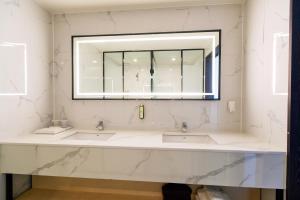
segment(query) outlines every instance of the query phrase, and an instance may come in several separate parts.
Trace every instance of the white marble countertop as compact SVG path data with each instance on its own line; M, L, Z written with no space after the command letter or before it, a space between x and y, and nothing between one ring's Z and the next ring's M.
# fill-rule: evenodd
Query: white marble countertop
M263 153L286 154L286 150L283 145L281 146L276 146L260 140L256 137L252 135L244 133L223 132L217 133L199 133L195 132L189 133L182 133L178 132L178 134L193 134L208 135L217 143L215 144L187 143L165 143L162 139L163 131L140 131L136 130L132 131L126 130L106 130L103 132L111 132L115 133L112 137L105 141L85 140L78 140L64 139L78 131L91 132L87 130L72 129L55 135L30 134L14 137L10 137L0 138L0 144L29 145L65 146L84 147L122 148L131 149L148 149L171 150L185 150L227 152L258 153Z

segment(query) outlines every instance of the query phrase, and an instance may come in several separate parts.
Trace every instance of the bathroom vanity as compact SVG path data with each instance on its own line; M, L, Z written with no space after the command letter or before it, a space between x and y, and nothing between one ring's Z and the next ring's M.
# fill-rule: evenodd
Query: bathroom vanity
M100 132L72 129L54 136L50 135L37 135L33 134L21 137L0 140L1 146L1 173L72 177L142 181L183 183L201 185L210 185L244 187L285 189L286 161L286 152L280 147L259 141L256 137L244 134L234 133L221 133L207 134L194 132L190 133L152 131L131 131L105 130Z
M0 39L0 110L0 174L26 174L28 190L32 176L68 177L113 180L143 181L153 183L180 183L196 185L228 186L238 188L278 189L281 193L286 187L288 75L289 45L289 0L211 0L190 4L185 1L173 7L173 3L161 5L132 9L130 5L110 10L103 6L99 11L85 12L80 8L72 13L61 8L50 14L51 9L40 0L16 1L0 2L0 21L3 25ZM51 122L64 121L62 125L75 127L58 134L32 134L35 130L57 125ZM49 4L56 2L48 0Z

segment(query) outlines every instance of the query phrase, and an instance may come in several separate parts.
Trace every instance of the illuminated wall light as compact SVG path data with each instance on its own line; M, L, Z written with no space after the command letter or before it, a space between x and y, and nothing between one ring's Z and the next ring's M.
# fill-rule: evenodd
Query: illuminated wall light
M157 41L174 40L187 40L204 39L212 39L216 37L214 36L172 36L174 37L168 36L170 37L152 37L144 38L146 37L138 38L133 38L115 39L106 39L88 40L84 40L76 41L76 43L84 44L93 43L97 43L114 42L129 42L146 41Z
M277 92L276 89L276 85L277 67L277 42L279 38L287 37L288 39L289 35L288 33L274 33L273 38L273 64L272 69L273 67L272 78L272 89L273 95L282 96L286 96L289 94L286 92Z
M79 51L79 44L80 43L76 42L76 94L78 95L82 94L80 92L80 84L79 69L79 63L80 65L79 58L79 54L80 56Z
M150 93L152 92L136 93L131 92L127 93L111 93L105 92L107 93L83 93L84 95L93 96L118 96L122 95L127 96L161 96L197 96L208 95L212 95L212 93L168 93L156 92Z
M149 93L145 92L141 93L106 93L108 92L102 93L104 92L98 93L84 93L80 92L80 88L79 67L79 44L97 43L114 42L124 42L145 41L149 41L182 40L190 40L201 39L199 40L207 39L211 39L212 41L212 54L213 58L215 58L216 53L215 50L216 39L215 36L175 36L171 37L158 37L144 38L146 37L139 38L135 38L113 39L107 39L89 40L85 40L75 41L76 61L75 65L76 81L76 93L75 95L79 97L80 96L86 97L87 96L94 96L95 98L98 96L121 96L119 95L128 96L174 96L174 97L178 96L182 97L189 96L194 96L213 95L218 98L218 84L216 84L214 80L218 79L216 71L215 63L215 59L213 59L212 58L213 71L212 69L213 73L212 83L213 89L212 93Z
M212 96L213 94L215 98L218 98L218 85L215 80L218 80L218 76L215 62L217 61L215 60L216 54L216 40L215 36L212 36L212 59L213 57L212 62L212 75L213 73L212 81ZM203 95L205 95L204 93Z
M0 46L7 47L11 47L22 46L24 49L24 90L23 92L9 93L1 93L0 91L0 96L26 96L28 92L28 75L27 58L27 45L24 43L18 43L6 42L2 42L1 44L0 42Z

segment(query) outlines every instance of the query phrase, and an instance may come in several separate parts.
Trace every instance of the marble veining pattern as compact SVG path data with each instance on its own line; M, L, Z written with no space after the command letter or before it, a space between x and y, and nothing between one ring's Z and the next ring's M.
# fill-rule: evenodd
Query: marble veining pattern
M145 181L162 182L170 182L194 184L220 185L229 186L268 188L285 188L285 172L284 168L285 157L279 154L260 154L208 152L150 150L127 149L113 148L96 148L82 147L76 148L72 147L38 146L38 148L31 146L17 145L13 146L1 145L1 151L5 153L5 157L1 157L1 173L8 173L57 176L108 179ZM22 159L15 159L11 157L15 154L22 155ZM276 169L271 170L275 161L277 164ZM257 166L249 170L245 170L253 165Z
M103 120L107 128L115 129L138 129L175 130L179 128L182 121L187 121L191 130L216 131L222 130L235 131L239 131L241 124L240 120L241 76L242 20L242 11L240 5L227 5L225 6L210 6L179 8L145 10L102 12L74 14L66 14L56 15L54 19L55 49L55 63L57 63L55 71L55 118L61 118L61 111L64 110L66 116L74 127L89 129L95 128L98 120ZM150 32L201 30L210 30L213 29L222 29L222 76L221 101L168 101L123 101L119 100L115 101L72 101L71 76L71 35L87 35ZM137 105L141 104L145 104L146 117L143 121L139 120L137 116ZM237 111L234 113L229 113L226 106L228 100L233 100L237 102Z
M56 165L63 164L67 162L68 160L73 158L74 157L79 155L82 149L83 148L78 148L73 151L67 153L60 158L45 164L39 167L29 174L37 175L42 171L46 169L48 169ZM36 146L36 151L35 153L39 152L38 151L38 146ZM72 170L72 171L76 170L77 166Z
M188 183L197 184L203 179L206 179L212 176L212 177L218 175L222 173L229 168L233 168L237 166L237 165L246 164L246 162L251 161L249 160L255 159L260 157L260 155L249 155L251 156L246 156L240 159L233 161L232 163L226 164L220 168L217 169L209 172L203 175L196 176L188 178L187 181ZM247 180L242 180L242 182L245 182ZM241 183L238 185L242 185ZM250 175L246 176L249 177L249 176Z

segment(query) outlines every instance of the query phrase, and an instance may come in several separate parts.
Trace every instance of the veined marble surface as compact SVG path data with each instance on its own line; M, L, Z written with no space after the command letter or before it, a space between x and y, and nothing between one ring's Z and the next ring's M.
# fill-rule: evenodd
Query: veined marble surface
M224 5L222 6L208 6L176 8L122 11L68 14L63 14L55 15L54 20L54 63L55 95L54 108L55 106L54 118L59 119L67 118L73 127L79 127L87 129L91 129L96 126L99 120L103 121L109 129L155 129L159 130L166 129L177 129L183 121L187 121L190 129L201 131L218 131L222 130L231 131L239 131L241 127L241 90L242 46L242 12L241 5ZM149 101L145 100L139 100L125 101L121 100L105 101L72 101L72 60L71 35L88 35L155 32L182 31L201 30L211 30L213 29L222 29L222 46L221 101L182 101L172 100L168 101L162 100ZM145 104L145 119L141 121L136 115L140 104ZM227 101L236 101L236 112L231 113L227 111Z
M244 83L243 91L244 95L243 106L243 112L244 128L245 132L252 133L257 135L274 144L287 144L288 110L288 81L289 59L289 31L290 1L286 0L252 0L246 1L245 8L244 33L245 31L244 53L245 57L244 68Z
M220 133L196 132L181 133L181 132L154 131L122 130L105 130L104 133L115 133L112 137L105 141L97 140L82 140L66 139L66 137L70 136L77 132L83 132L87 133L91 132L102 133L94 130L86 130L72 129L55 135L33 134L23 135L15 137L8 137L0 138L0 144L38 145L57 146L92 147L106 147L136 149L157 149L166 150L170 149L175 150L203 150L227 152L258 153L278 153L284 155L287 153L283 146L275 145L259 140L256 136L244 133L236 133L232 132ZM171 143L163 142L162 138L164 133L171 133L183 135L209 135L215 142L215 144L193 143Z
M286 166L286 154L283 149L259 142L255 137L247 135L230 133L224 134L213 134L209 135L219 144L206 144L162 143L162 132L140 131L116 131L115 135L106 141L66 140L62 139L77 131L73 129L55 136L33 134L7 139L1 139L0 152L1 150L0 163L1 173L8 173L89 178L127 180L140 181L163 182L228 186L266 188L285 188Z

